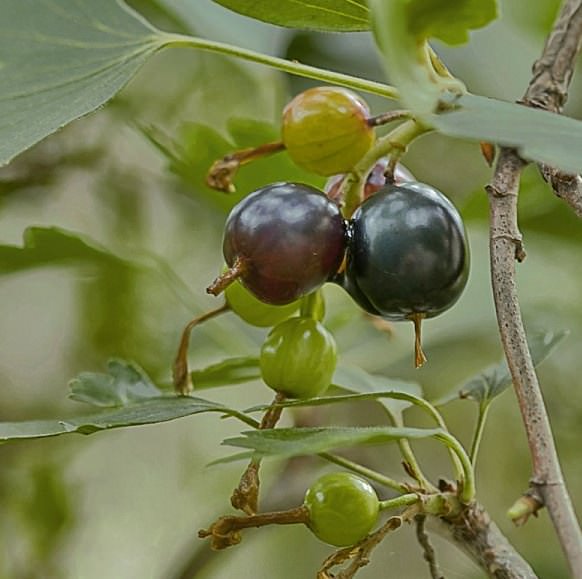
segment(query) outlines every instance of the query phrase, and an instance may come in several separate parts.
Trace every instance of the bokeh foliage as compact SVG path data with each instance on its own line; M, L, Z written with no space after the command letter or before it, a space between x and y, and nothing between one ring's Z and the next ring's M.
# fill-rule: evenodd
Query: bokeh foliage
M83 371L103 372L111 356L135 360L157 382L166 383L181 328L190 317L216 305L203 289L221 267L220 237L226 209L235 201L205 189L200 178L204 165L232 145L248 145L277 135L278 112L290 95L313 83L215 55L173 51L157 55L109 106L48 139L0 171L0 320L0 420L7 421L80 415L84 408L66 398L68 381ZM328 551L302 529L274 529L248 536L239 548L213 557L197 541L195 531L226 509L230 490L236 483L241 465L204 466L224 453L220 440L240 434L238 425L209 414L159 425L79 437L0 446L0 579L36 577L179 577L185 562L196 552L197 577L233 576L255 578L308 576ZM329 325L336 335L343 361L395 379L421 383L429 399L443 395L501 357L489 288L486 233L487 209L483 188L489 174L477 146L434 135L415 144L404 160L415 175L445 191L465 213L473 250L473 268L467 293L452 312L427 324L425 334L429 365L418 372L412 369L411 328L398 325L390 339L373 328L337 288L327 288ZM579 353L582 343L582 275L578 266L582 225L550 192L533 167L525 172L519 213L529 258L519 268L520 289L528 328L570 329L570 336L541 369L541 378L569 486L581 512L582 465L579 459L582 395L579 386ZM368 33L341 35L298 32L240 18L205 0L136 0L133 4L162 28L236 40L239 44L347 72L383 79ZM478 470L479 497L542 577L568 576L545 514L519 531L511 528L503 513L528 483L529 459L515 403L509 390L494 404ZM438 52L471 89L509 100L519 98L549 25L549 3L509 0L500 4L507 17L474 35L468 47L452 49L437 45ZM230 356L255 356L265 331L250 329L230 315L194 332L191 362L201 368ZM96 259L92 251L76 251L74 260L57 259L48 267L49 254L41 254L42 268L32 259L2 261L10 247L22 247L22 233L31 226L79 232L120 259ZM305 459L281 476L282 463L269 464L264 480L278 482L267 494L269 505L294 505L323 466ZM409 531L394 536L361 577L376 577L384 563L403 579L427 573ZM287 178L308 179L283 154L240 172L240 194L261 184ZM269 402L271 394L256 381L213 392L213 399L238 408ZM382 423L381 412L366 405L329 409L330 420L342 424ZM437 541L444 570L454 576L479 577L480 573L448 546ZM361 450L360 458L372 465L399 475L399 456L393 448ZM472 427L471 407L456 401L446 411L451 428L468 442ZM446 456L430 442L414 445L430 474L445 476ZM569 114L582 117L575 84ZM413 412L414 426L430 427L422 415ZM379 113L387 104L375 97L371 105ZM499 58L498 46L513 57Z

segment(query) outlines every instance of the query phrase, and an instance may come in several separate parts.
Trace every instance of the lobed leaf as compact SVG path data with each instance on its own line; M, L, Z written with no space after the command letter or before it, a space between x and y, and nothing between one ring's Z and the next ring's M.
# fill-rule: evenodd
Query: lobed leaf
M565 116L516 104L474 95L465 94L453 103L457 110L430 117L430 123L442 133L454 137L488 142L517 148L521 156L532 161L540 162L573 173L582 173L582 122Z
M212 0L216 3L237 13L265 22L287 27L313 30L342 32L368 30L370 26L368 8L365 0L280 0L273 2L258 0Z
M251 449L259 457L274 456L288 458L293 456L312 455L337 449L370 444L377 444L396 441L400 439L418 439L437 436L444 432L440 429L427 429L396 427L307 427L305 428L286 428L259 430L243 432L242 436L226 439L222 444L237 447Z
M42 438L74 433L89 434L102 430L124 427L152 424L169 421L182 417L208 412L217 412L221 414L236 417L250 425L250 420L239 412L217 403L194 397L186 397L169 396L156 398L144 398L137 402L130 403L122 407L112 408L99 413L60 419L12 422L0 422L0 442L22 439Z
M470 379L461 387L446 395L433 404L440 406L457 399L467 399L482 403L488 403L505 391L513 382L506 361L504 360L500 363L489 367ZM536 367L551 355L559 344L570 334L567 330L535 332L527 338L533 362Z
M215 412L227 416L235 417L250 426L257 427L258 423L252 418L236 410L215 402L192 396L165 395L138 365L121 360L116 359L108 361L108 374L84 372L70 382L70 398L108 409L101 412L62 419L11 422L0 422L0 442L18 439L41 438L73 433L90 434L97 431L123 427L151 424L173 420L177 418L208 412Z
M113 262L130 265L128 262L81 234L56 227L28 227L23 234L23 247L0 245L0 275L8 274L31 268L80 262Z
M70 122L96 109L114 96L129 80L150 55L167 43L163 36L136 13L119 0L3 0L0 6L0 67L2 78L0 87L0 166L8 162L16 155Z

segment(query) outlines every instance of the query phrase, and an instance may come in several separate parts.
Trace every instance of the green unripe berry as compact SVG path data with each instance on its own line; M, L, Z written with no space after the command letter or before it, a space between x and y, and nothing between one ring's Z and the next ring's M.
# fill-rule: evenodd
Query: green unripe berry
M379 510L379 500L373 487L365 480L354 474L346 472L326 474L316 481L308 490L305 496L304 504L309 512L309 521L308 526L319 539L331 545L340 547L353 545L368 535L377 522Z
M337 358L335 341L332 335L320 322L308 317L295 317L283 322L272 329L261 348L260 363L262 378L269 387L292 398L311 398L322 394L328 387L335 369Z
M337 87L317 87L298 94L283 110L282 139L292 160L301 167L309 171L325 176L329 176L350 171L371 147L375 139L375 133L368 123L370 112L366 103L357 95L349 90Z
M274 326L287 319L295 313L299 306L298 300L284 306L277 306L264 303L252 294L237 280L226 288L224 293L226 300L232 311L248 324L259 327L269 327Z

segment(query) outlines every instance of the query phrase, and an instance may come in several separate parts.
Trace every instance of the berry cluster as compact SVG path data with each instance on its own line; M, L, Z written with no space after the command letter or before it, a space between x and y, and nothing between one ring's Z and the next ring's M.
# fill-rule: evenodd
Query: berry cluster
M282 113L282 141L234 153L212 165L207 182L225 191L233 191L232 178L240 165L256 158L285 149L296 164L312 172L329 177L323 192L307 184L282 182L267 185L249 194L231 210L224 229L223 253L227 268L207 289L216 296L224 291L227 304L208 315L230 310L252 325L272 328L260 351L260 368L263 381L278 395L258 428L274 428L280 413L277 403L285 397L303 399L321 396L331 384L337 360L335 340L322 323L324 307L319 289L328 281L341 286L366 313L392 321L413 321L416 333L415 360L417 367L425 361L420 342L421 320L439 315L456 303L467 282L469 263L468 245L461 217L450 201L434 187L417 181L398 161L406 143L394 146L391 157L384 156L381 140L376 141L374 126L407 116L401 112L371 117L365 101L345 89L327 87L308 90L291 101ZM323 476L308 489L303 506L295 512L293 521L305 523L319 539L336 546L348 546L364 540L376 524L380 512L391 501L380 501L368 482L353 474L342 472ZM252 517L256 511L258 487L258 460L252 460L233 498L233 504ZM184 337L175 368L176 388L184 394L185 354L188 341ZM226 536L219 520L216 535L221 549ZM357 189L357 202L348 207L347 198ZM242 518L241 529L250 521Z
M456 302L465 286L468 276L469 256L463 223L458 212L444 195L429 185L411 181L379 187L366 198L349 221L342 218L339 206L320 191L303 184L277 183L262 188L247 197L233 209L226 223L223 246L224 257L230 269L209 288L210 293L218 293L235 278L259 300L267 304L286 305L316 290L328 281L333 281L345 289L359 306L369 313L393 321L409 320L414 322L419 336L420 320L441 314ZM284 392L302 397L299 387L286 388L274 386L270 378L266 383ZM300 352L304 345L283 345L279 336L278 350ZM263 357L269 352L284 366L285 355L272 353L276 348L264 348ZM416 352L417 367L424 361L418 337ZM287 323L281 334L301 333ZM289 356L307 368L302 356ZM312 345L312 352L320 353L320 348ZM314 387L309 393L320 391ZM285 370L279 374L289 376Z

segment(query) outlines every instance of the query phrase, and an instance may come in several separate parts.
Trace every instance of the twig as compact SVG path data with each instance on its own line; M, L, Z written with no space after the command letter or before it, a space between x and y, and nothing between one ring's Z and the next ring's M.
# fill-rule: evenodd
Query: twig
M429 537L425 529L426 515L418 515L415 517L416 529L416 536L419 543L423 550L424 558L427 562L429 566L430 574L432 579L444 579L444 576L440 572L436 559L436 554Z
M568 96L568 87L572 77L575 63L582 41L582 2L578 0L570 0L564 3L560 14L547 41L541 58L534 64L532 80L522 101L525 105L561 113ZM544 178L552 187L556 195L567 203L574 211L578 217L582 218L582 180L580 176L564 173L553 168L542 166L541 171Z
M520 175L525 163L513 149L502 148L491 184L487 187L490 204L490 251L492 284L500 334L526 430L533 466L530 494L547 507L573 576L578 579L582 578L582 535L561 471L548 417L527 343L518 300L515 276L515 259L522 260L525 256L517 221L517 199ZM534 66L534 75L523 100L524 104L559 111L566 99L568 85L572 75L575 57L580 47L582 32L582 0L566 0L546 44L542 56Z

